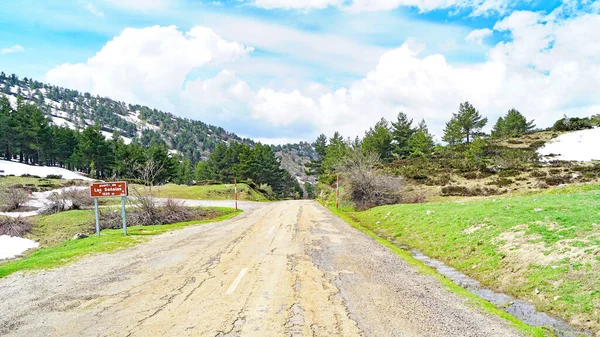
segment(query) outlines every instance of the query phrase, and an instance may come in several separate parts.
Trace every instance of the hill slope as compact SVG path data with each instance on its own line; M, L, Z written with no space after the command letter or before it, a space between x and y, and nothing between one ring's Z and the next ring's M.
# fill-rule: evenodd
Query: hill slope
M8 97L12 104L16 106L19 95L25 101L36 104L51 118L53 123L60 126L66 126L72 129L82 128L99 123L105 138L112 138L114 133L118 133L127 144L136 139L143 145L147 146L163 142L173 153L179 153L194 162L200 161L208 156L219 142L237 142L249 145L256 145L253 140L240 137L221 128L198 121L179 117L169 113L139 105L135 105L60 87L50 85L26 78L21 79L14 74L7 76L3 71L0 75L0 92ZM274 150L282 160L283 166L299 180L308 181L308 177L304 173L303 164L315 156L312 146L306 143L274 147Z

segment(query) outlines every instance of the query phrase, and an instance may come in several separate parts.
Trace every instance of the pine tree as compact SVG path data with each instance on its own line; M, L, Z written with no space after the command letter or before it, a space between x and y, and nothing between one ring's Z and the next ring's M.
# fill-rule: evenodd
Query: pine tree
M452 145L466 141L466 143L470 143L474 137L480 133L482 128L487 124L488 118L482 118L480 114L469 102L460 103L460 107L458 113L454 113L452 118L446 125L443 140Z
M391 131L394 142L395 142L393 151L396 156L402 158L408 156L410 153L408 141L409 139L416 131L412 126L413 120L411 119L409 120L406 114L402 112L398 113L397 122L392 122L392 126Z
M376 123L374 127L367 131L361 143L362 150L366 152L371 152L377 154L382 162L387 162L391 161L392 155L392 135L387 121L383 118Z
M523 134L535 128L533 121L527 121L526 117L522 115L519 111L515 109L511 109L504 118L500 117L497 122L492 131L491 135L493 138L510 137L518 136Z
M427 157L431 156L434 147L434 143L433 138L430 134L427 126L424 119L419 124L417 129L415 133L410 137L408 143L411 157Z

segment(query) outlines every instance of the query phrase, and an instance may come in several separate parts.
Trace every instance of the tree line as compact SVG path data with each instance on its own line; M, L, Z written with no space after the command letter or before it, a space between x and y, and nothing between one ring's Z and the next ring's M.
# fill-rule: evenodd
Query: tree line
M200 161L178 153L170 153L164 142L154 140L146 144L135 138L130 144L126 144L118 132L114 132L112 139L105 139L99 124L87 127L81 131L54 125L38 106L24 102L19 96L16 108L12 107L7 97L3 95L0 99L0 156L7 160L15 160L24 164L55 166L81 172L98 179L127 179L136 180L145 177L144 172L151 162L155 172L151 175L150 184L163 184L169 182L189 185L195 181L210 180L223 183L233 183L234 179L252 181L260 185L269 186L277 197L302 197L302 190L298 183L287 171L280 168L280 162L270 147L259 143L253 147L233 141L228 145L223 142L216 145L212 153L206 161Z
M335 132L332 138L328 138L322 134L315 141L314 146L319 158L306 164L307 173L319 177L320 182L331 183L336 166L354 150L377 155L381 164L385 165L397 160L413 158L430 158L436 149L443 146L435 143L433 136L429 131L425 119L416 124L405 113L400 112L395 121L389 122L383 118L367 131L363 138L345 139L339 132ZM488 122L470 102L460 104L458 111L452 115L451 119L446 123L442 140L450 146L469 145L460 147L473 161L477 161L477 154L481 149L483 139L519 136L534 129L535 125L516 109L512 109L504 116L499 118L494 126L490 135L486 135L482 130Z

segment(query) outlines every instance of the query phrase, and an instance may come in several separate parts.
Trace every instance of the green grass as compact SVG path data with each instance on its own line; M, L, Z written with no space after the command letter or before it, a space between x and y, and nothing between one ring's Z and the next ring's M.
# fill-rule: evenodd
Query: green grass
M87 211L71 211L37 218L31 238L41 237L55 231L63 233L55 235L44 244L45 248L38 249L28 254L22 259L5 262L0 264L0 278L4 277L18 271L46 269L61 266L90 254L105 253L127 248L149 240L151 236L183 228L183 227L221 221L232 218L242 212L227 208L207 208L213 212L214 218L205 220L185 222L167 225L153 226L143 226L129 227L127 236L123 235L122 230L102 230L101 236L91 235L87 238L76 240L68 240L57 243L62 238L73 233L77 233L76 228L84 229L83 224L90 219L90 213L93 220L93 212Z
M187 186L168 184L167 185L156 187L160 197L166 198L185 199L219 200L233 200L234 192L234 188L233 184L212 185L202 186ZM246 201L268 201L266 197L259 192L255 191L245 184L238 184L238 190L239 200Z
M384 206L361 212L347 212L348 216L357 220L367 229L376 232L379 236L393 238L397 243L416 248L432 258L438 259L480 281L486 286L533 302L539 309L574 322L588 322L577 326L594 330L600 329L600 258L600 186L573 186L511 197L490 198L468 202L456 202L429 204Z

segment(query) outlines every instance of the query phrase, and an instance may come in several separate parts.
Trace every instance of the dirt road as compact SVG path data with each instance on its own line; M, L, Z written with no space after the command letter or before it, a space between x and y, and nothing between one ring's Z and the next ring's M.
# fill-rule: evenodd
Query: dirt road
M448 292L432 277L421 275L391 252L337 218L315 202L300 201L262 204L226 222L188 228L156 237L148 243L117 253L94 256L55 270L24 275L16 274L0 280L0 335L7 336L512 336L518 335L504 320L484 314L468 305L465 299Z

